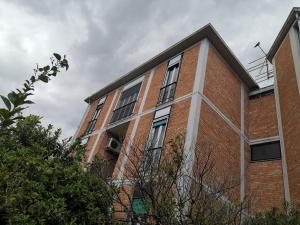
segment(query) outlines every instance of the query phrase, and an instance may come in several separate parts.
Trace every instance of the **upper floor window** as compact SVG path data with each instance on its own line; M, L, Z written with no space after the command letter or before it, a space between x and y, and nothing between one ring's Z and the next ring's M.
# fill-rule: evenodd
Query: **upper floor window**
M274 141L276 142L271 142L260 144L256 144L251 146L251 161L257 161L272 160L281 159L281 155L280 142L278 141Z
M105 97L100 98L97 105L96 109L91 119L88 124L86 131L86 134L90 134L93 130L96 122L103 107L104 103L106 99L106 95Z
M161 104L170 101L174 99L175 91L178 78L180 64L181 58L183 56L179 55L169 61L167 71L165 75L163 85L161 89L160 88L160 93L158 101L158 104Z
M141 82L123 91L116 108L113 113L112 120L111 118L111 123L113 123L120 120L132 115L135 104L137 100L138 94L141 86Z
M156 111L154 119L152 125L152 127L149 138L149 143L145 151L144 158L144 170L147 171L151 170L151 168L157 168L159 164L160 160L161 152L163 146L166 130L170 112L171 107L169 105L169 107Z

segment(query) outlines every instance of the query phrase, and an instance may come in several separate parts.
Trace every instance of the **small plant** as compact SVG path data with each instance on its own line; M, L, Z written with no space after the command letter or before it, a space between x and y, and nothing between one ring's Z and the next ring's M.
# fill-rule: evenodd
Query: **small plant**
M15 123L18 119L22 119L23 117L21 112L25 109L27 104L33 104L32 100L28 100L28 96L33 95L34 87L35 83L41 81L47 83L49 82L51 78L56 76L60 71L60 69L65 68L67 71L69 67L68 61L65 56L62 58L60 54L54 53L50 59L51 65L47 65L41 68L38 64L34 70L34 74L29 78L31 79L24 81L23 88L12 91L6 96L1 95L1 98L6 108L0 108L0 127L5 128Z

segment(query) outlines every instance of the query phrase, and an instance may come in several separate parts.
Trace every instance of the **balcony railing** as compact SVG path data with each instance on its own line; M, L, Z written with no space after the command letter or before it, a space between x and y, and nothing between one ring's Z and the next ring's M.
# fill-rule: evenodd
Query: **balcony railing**
M127 104L123 106L118 108L119 109L114 110L112 118L110 123L114 123L118 121L128 117L133 114L132 113L136 102L137 101L133 101L133 102Z
M158 104L162 104L163 103L168 102L174 99L175 91L177 82L174 82L165 86L160 89L160 96L159 94Z

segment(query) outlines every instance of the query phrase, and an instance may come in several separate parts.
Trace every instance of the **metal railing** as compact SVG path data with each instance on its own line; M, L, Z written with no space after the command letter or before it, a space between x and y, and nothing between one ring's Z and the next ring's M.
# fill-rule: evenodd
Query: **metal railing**
M130 116L131 114L132 116L133 111L136 101L136 100L132 102L125 105L114 110L112 118L110 123L113 123Z
M158 104L160 104L170 101L174 99L175 91L177 82L174 82L165 86L160 89L160 93L158 101Z

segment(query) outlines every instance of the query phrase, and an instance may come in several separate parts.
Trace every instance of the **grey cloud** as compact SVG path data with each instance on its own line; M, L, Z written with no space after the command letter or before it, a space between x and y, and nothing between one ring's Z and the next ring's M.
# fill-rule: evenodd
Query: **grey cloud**
M252 46L259 40L267 51L292 7L299 1L264 0L242 1L233 0L179 1L152 1L140 0L105 1L93 0L87 1L75 0L55 1L41 0L13 0L11 1L0 1L0 74L1 78L0 89L1 94L20 86L30 73L35 62L46 63L51 53L55 51L67 54L70 64L70 71L64 73L46 85L42 84L37 87L33 100L37 103L26 112L38 114L44 117L44 123L52 123L57 127L62 127L64 136L72 135L80 121L86 106L83 99L156 54L208 23L212 23L230 47L246 67L248 62L262 54Z

